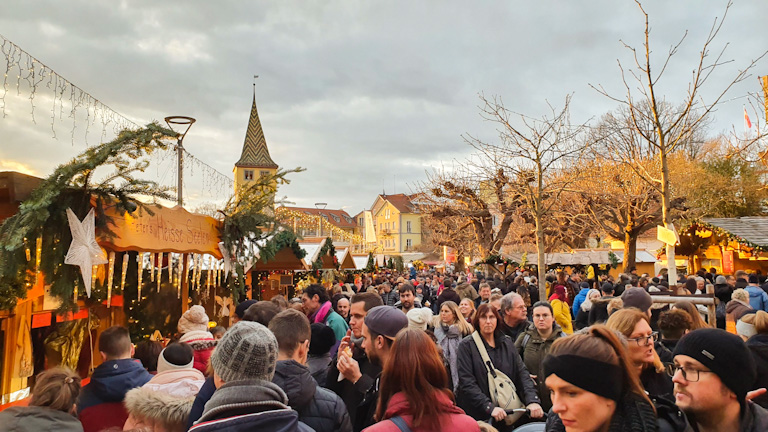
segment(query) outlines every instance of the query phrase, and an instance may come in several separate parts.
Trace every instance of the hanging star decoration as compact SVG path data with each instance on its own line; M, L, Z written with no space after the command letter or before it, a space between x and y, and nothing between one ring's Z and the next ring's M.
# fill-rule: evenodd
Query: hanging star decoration
M79 266L88 297L91 295L92 270L94 265L105 264L108 262L106 254L97 243L95 237L95 214L92 208L82 222L78 218L72 210L67 208L67 216L72 236L72 242L65 258L65 264L74 265Z

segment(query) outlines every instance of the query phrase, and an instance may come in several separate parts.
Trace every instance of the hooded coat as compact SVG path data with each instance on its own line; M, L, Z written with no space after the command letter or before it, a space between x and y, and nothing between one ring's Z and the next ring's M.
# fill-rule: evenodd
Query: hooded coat
M466 432L471 432L480 431L478 424L473 418L465 414L463 410L456 406L443 392L437 393L437 403L441 406L443 413L441 416L441 426L446 427L450 427L442 430L452 430ZM419 432L425 430L422 428L416 428L413 424L413 417L411 413L410 406L404 393L400 392L392 396L387 405L385 416L386 419L390 419L397 416L402 417L405 422L413 432ZM400 430L391 420L383 420L376 424L365 429L364 432L400 432Z
M749 294L749 302L751 307L755 310L762 310L768 312L768 294L759 287L752 285L748 285L745 289Z
M519 335L515 345L524 363L530 374L538 376L536 380L538 394L541 400L542 409L546 412L552 407L549 391L544 382L543 371L543 361L555 340L559 338L567 336L555 322L553 332L545 340L541 337L537 329L534 327Z
M594 300L592 307L589 313L588 323L590 326L597 323L604 323L609 318L608 309L608 304L616 297L612 296L604 296Z
M288 398L280 388L271 382L256 379L230 382L225 384L218 388L206 405L202 416L190 430L190 432L249 432L259 430L274 432L311 432L313 430L298 420L298 413L287 406Z
M583 303L586 298L588 293L591 290L588 288L582 288L576 295L573 300L572 312L574 317L577 317L580 309L581 304Z
M131 390L126 394L125 405L129 415L123 429L128 430L143 427L162 432L184 432L188 429L187 423L194 400L205 380L204 374L193 368L167 370L159 373L141 388Z
M12 407L0 412L0 423L3 431L12 432L46 431L69 432L83 432L83 426L77 418L72 415L65 412L56 410L47 407L29 406L27 407Z
M272 382L280 387L286 394L288 398L288 405L299 413L299 420L318 432L331 432L335 431L352 432L351 422L344 403L337 395L329 390L319 387L306 366L302 365L294 360L279 360L276 365L275 373Z
M476 290L473 286L467 283L462 283L457 286L455 290L458 295L459 295L460 299L468 298L469 300L474 301L479 297L479 295Z
M128 417L123 401L128 391L146 384L153 377L144 368L140 362L134 359L108 360L97 367L91 377L90 383L83 387L77 402L78 417L82 423L85 432L97 432L110 427L118 427L122 428Z

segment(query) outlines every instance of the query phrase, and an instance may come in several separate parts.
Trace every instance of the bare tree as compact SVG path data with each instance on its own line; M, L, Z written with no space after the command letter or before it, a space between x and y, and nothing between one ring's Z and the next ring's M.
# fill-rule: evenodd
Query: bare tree
M482 257L498 254L512 222L512 216L519 204L504 190L509 181L503 171L475 173L461 164L448 171L444 169L427 172L427 180L419 186L420 191L419 210L422 215L422 221L430 232L431 241L436 245L447 246L456 249L461 256L472 256L475 252Z
M470 135L464 138L481 154L474 166L479 172L503 172L510 195L519 196L519 204L533 221L538 258L539 288L541 298L546 298L545 277L546 268L545 255L547 248L546 230L557 226L557 220L551 217L552 210L557 208L562 193L570 187L582 171L570 168L576 166L584 155L589 141L583 139L584 125L572 125L569 116L570 96L566 97L563 109L556 109L550 105L550 113L539 119L533 119L513 112L505 108L501 99L497 97L488 99L481 95L481 115L498 126L499 141L495 143L485 142Z
M670 47L658 70L652 62L649 17L639 0L635 0L645 18L644 41L640 50L622 41L623 46L630 50L635 64L628 68L618 61L622 81L625 91L623 96L612 95L601 86L592 86L600 93L621 104L629 110L635 132L654 149L660 166L658 172L650 172L637 165L631 160L623 161L627 166L659 190L662 198L662 220L666 228L672 229L672 194L668 156L689 141L692 134L709 116L733 86L749 77L749 72L765 54L750 62L746 68L737 72L734 77L721 88L710 101L705 101L702 92L715 71L722 66L731 62L723 59L727 44L713 55L710 51L721 29L732 2L728 2L722 19L715 18L703 45L697 62L694 66L691 79L688 84L687 93L680 106L673 110L663 111L664 97L658 93L659 84L672 59L681 47L687 35L687 30L678 43ZM670 284L676 283L675 250L674 245L668 245L666 249ZM651 133L645 126L648 122L653 125ZM648 115L645 106L651 111Z

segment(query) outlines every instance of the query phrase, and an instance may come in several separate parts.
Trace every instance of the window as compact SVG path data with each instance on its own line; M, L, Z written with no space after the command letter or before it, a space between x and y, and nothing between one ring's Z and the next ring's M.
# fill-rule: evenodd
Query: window
M260 176L262 177L267 176L269 175L269 171L263 170L260 171Z
M386 209L385 212L385 218L388 219L390 218L391 214L391 213L390 209Z
M412 228L411 221L406 221L406 231L407 233L411 233L412 232Z
M254 171L252 170L244 170L244 180L253 180L254 176Z
M409 249L412 247L412 239L406 239L406 248Z

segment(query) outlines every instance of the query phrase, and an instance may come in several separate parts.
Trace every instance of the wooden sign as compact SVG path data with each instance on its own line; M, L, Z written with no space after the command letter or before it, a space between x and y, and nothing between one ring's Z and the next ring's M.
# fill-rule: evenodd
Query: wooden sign
M657 226L657 239L662 242L669 245L673 246L679 242L679 237L673 225L670 224L671 230L661 225Z
M150 252L168 252L209 254L221 259L221 252L218 246L220 239L218 228L220 222L211 217L192 213L179 206L171 208L156 205L151 207L154 214L150 215L147 211L136 211L132 214L128 213L121 215L112 208L106 210L107 215L111 217L115 225L110 227L117 237L107 238L103 233L99 233L98 243L109 250L118 251L134 250Z
M727 248L723 246L722 251L722 270L723 274L734 274L734 258L733 251L725 249Z

